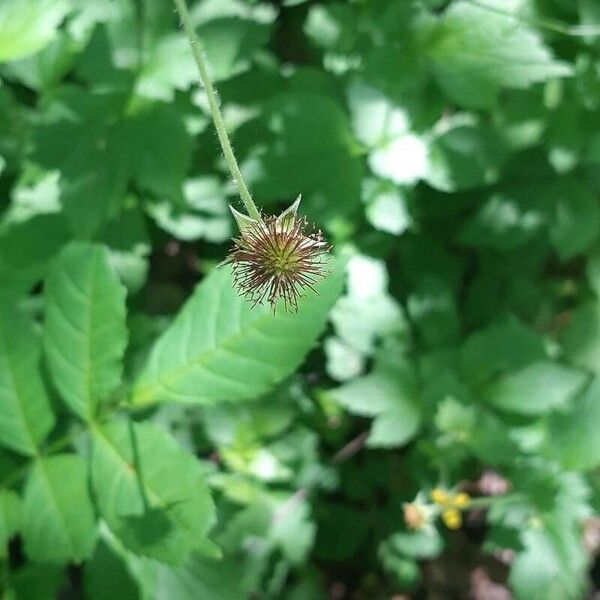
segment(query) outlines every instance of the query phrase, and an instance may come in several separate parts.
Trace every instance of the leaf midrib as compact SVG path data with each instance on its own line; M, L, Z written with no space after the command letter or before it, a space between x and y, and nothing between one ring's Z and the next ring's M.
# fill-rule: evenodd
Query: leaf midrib
M254 330L269 338L275 344L280 343L287 346L293 345L292 341L288 339L282 340L273 336L269 336L262 331L260 327L267 319L273 319L271 313L267 312L256 317L246 328L241 327L239 331L227 337L221 339L215 347L198 354L183 365L176 367L171 370L156 377L153 377L151 381L144 385L140 385L137 392L134 393L133 404L145 404L152 400L154 393L154 389L160 385L168 386L195 367L206 367L214 358L217 353L223 350L230 351L229 347L231 346ZM247 357L252 360L257 361L259 360L252 357Z
M119 460L121 467L121 471L125 474L125 478L135 478L137 484L140 479L152 500L158 502L160 508L164 508L166 503L156 490L149 484L146 478L142 477L142 474L136 470L132 471L129 466L129 463L107 436L102 431L100 427L94 427L93 431L102 442ZM176 521L185 531L189 528L188 523L182 519L177 511L169 511L169 517Z

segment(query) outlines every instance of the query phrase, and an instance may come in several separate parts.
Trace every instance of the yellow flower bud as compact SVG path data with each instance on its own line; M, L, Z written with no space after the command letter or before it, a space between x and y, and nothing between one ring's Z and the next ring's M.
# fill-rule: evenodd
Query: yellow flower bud
M454 496L453 501L454 506L458 508L463 508L467 507L470 502L470 495L464 492L460 492Z
M455 530L459 529L462 524L462 517L460 511L454 508L446 510L442 512L442 520L448 529Z
M439 505L445 505L448 501L448 494L443 489L439 488L434 488L431 493L431 497L432 501Z

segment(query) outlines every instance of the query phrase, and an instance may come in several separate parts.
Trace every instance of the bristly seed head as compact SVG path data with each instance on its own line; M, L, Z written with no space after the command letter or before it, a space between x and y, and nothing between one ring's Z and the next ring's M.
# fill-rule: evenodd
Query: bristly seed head
M299 200L280 216L263 217L260 221L248 220L240 224L240 236L234 239L234 246L231 250L226 262L232 265L235 286L241 294L256 305L267 300L274 310L278 299L282 298L287 312L298 312L298 300L307 288L317 293L313 285L326 275L330 246L324 241L321 231L311 230L305 218L296 218L296 211Z

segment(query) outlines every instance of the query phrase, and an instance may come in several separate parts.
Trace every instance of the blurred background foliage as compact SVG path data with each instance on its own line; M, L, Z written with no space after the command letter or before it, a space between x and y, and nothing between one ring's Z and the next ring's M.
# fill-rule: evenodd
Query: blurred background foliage
M224 557L206 558L185 535L154 549L161 515L137 524L124 518L102 493L107 457L91 456L91 478L101 483L93 506L87 497L87 444L75 434L69 443L77 452L56 458L49 473L65 497L44 497L44 476L31 474L24 504L19 479L28 442L0 436L0 551L5 599L226 600L253 598L382 600L387 599L564 600L597 597L600 483L600 5L596 0L403 0L303 1L201 0L190 4L194 23L209 60L241 167L258 204L276 213L302 192L303 210L346 258L346 288L331 310L327 331L299 370L258 400L193 406L165 404L142 415L177 439L166 443L145 423L142 460L193 481L198 475L187 459L196 454L214 497L217 517L210 536ZM47 277L57 253L76 268L88 246L66 245L74 240L100 244L128 294L125 382L134 382L156 337L166 329L197 281L222 260L234 230L226 203L236 201L188 46L169 0L0 0L0 283L3 307L16 303L39 325L44 303L62 294L66 282ZM48 350L41 370L55 417L43 403L33 415L42 439L54 427L49 446L77 427L58 397L81 417L80 399ZM404 522L403 504L428 497L434 488L461 489L476 497L458 532L437 521L415 531ZM38 360L36 333L5 307L0 320L22 329L4 336L0 357L1 403L10 361ZM34 518L51 512L55 502L68 530L65 545ZM189 522L205 533L204 493L190 488ZM104 434L128 452L126 430L115 424ZM103 295L120 299L119 283L107 274ZM165 343L160 347L166 361L174 348ZM165 474L151 474L159 488Z

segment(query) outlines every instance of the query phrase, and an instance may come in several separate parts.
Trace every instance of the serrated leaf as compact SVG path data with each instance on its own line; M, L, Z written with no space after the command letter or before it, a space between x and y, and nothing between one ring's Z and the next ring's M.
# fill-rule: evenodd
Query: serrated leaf
M253 398L265 393L297 367L311 348L324 325L329 311L341 290L342 280L339 268L316 285L319 295L309 294L300 301L298 314L287 314L280 305L275 315L268 306L253 306L238 295L234 288L229 267L215 269L197 288L171 326L156 343L145 367L134 388L133 403L139 405L163 401L203 403L225 400L239 400Z
M484 394L487 402L500 409L507 411L529 416L538 415L550 410L567 406L577 392L584 384L587 376L582 372L560 364L549 361L537 361L519 371L505 375L491 385Z
M246 71L250 67L253 54L268 41L270 27L266 24L235 17L226 17L211 20L202 24L198 29L198 34L208 61L213 81L221 81ZM197 68L190 50L189 42L183 34L172 34L164 37L150 48L136 85L136 92L144 97L166 101L172 101L175 91L188 89L198 78Z
M492 104L500 88L527 88L535 83L553 78L570 76L572 72L570 65L555 59L544 44L539 33L525 25L517 18L500 14L494 10L494 6L501 9L505 6L501 0L487 0L492 8L484 8L465 1L455 2L440 16L431 23L424 40L424 51L432 62L433 70L440 85L449 97L460 105L472 108L486 108Z
M584 575L588 560L582 543L579 525L572 526L570 513L564 512L549 516L540 528L527 528L520 534L525 549L518 553L513 563L509 578L509 583L515 594L516 600L557 600L581 598L584 594L586 579Z
M375 417L367 442L371 447L392 447L404 444L414 436L421 424L422 414L417 395L415 378L411 364L399 358L396 360L382 353L374 371L368 375L354 380L335 389L330 392L333 399L353 414Z
M46 283L46 311L44 331L44 345L53 381L70 409L84 419L92 419L100 402L106 399L119 386L122 369L122 359L127 341L125 298L126 293L110 264L107 250L104 246L78 242L74 242L64 248L54 262Z
M206 536L214 518L214 507L198 460L180 448L176 441L162 430L149 423L140 424L121 421L115 421L92 430L93 440L91 463L91 479L100 513L114 533L129 550L171 564L180 564L194 548L214 553L214 547Z
M39 365L41 353L41 343L33 328L32 323L6 299L1 299L0 304L0 444L22 454L35 455L39 446L54 425L55 419L42 380Z
M61 563L84 560L90 557L94 549L96 538L96 527L93 508L88 489L86 464L78 456L64 454L37 459L31 468L25 488L23 502L23 537L26 554L34 561Z
M130 183L134 183L142 191L176 203L181 201L181 187L190 162L191 140L185 129L181 115L172 107L156 103L125 112L126 97L119 93L89 93L86 89L73 86L63 86L50 96L43 119L36 129L34 138L35 148L33 156L35 162L47 169L60 171L61 203L77 237L91 237L107 219L116 214Z
M0 63L30 55L41 49L51 40L64 17L70 10L70 3L66 0L3 0L0 6Z

